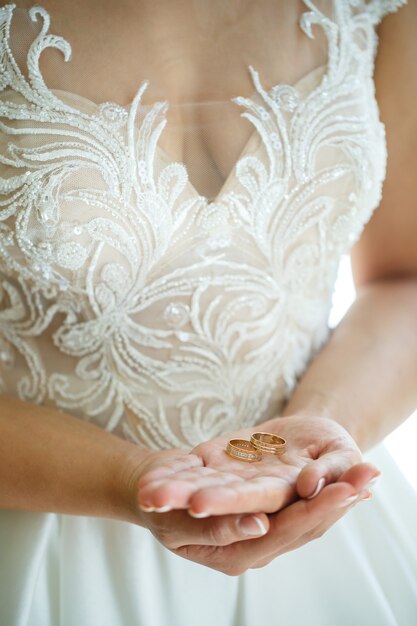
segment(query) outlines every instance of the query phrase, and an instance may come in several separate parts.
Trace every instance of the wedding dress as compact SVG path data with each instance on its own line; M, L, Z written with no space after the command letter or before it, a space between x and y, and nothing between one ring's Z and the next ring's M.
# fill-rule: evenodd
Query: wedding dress
M328 317L340 259L354 245L380 200L387 159L384 129L375 99L373 75L378 25L384 15L400 7L402 0L305 0L297 28L311 45L311 59L319 61L290 84L263 72L262 53L244 67L250 89L229 99L174 103L150 97L153 82L144 76L130 105L90 99L70 88L52 88L39 63L54 47L60 56L62 81L73 45L55 31L52 17L40 3L28 11L8 2L0 12L0 391L86 419L142 447L189 449L204 440L278 416L302 372L329 336ZM122 522L78 516L9 511L0 511L0 626L175 626L204 625L241 626L258 623L324 626L412 626L417 620L417 498L381 444L367 455L383 472L372 502L360 504L318 541L278 558L267 567L232 578L177 557L161 546L146 529ZM169 155L172 146L181 144L181 159ZM210 149L221 137L222 151Z

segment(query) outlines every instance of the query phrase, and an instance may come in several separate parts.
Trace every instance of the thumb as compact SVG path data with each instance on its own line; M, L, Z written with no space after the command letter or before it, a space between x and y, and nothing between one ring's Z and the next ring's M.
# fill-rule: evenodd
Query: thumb
M361 462L361 453L355 450L336 450L324 454L306 465L301 471L297 479L296 489L299 496L303 498L313 498L322 490L325 485L336 481L353 466Z

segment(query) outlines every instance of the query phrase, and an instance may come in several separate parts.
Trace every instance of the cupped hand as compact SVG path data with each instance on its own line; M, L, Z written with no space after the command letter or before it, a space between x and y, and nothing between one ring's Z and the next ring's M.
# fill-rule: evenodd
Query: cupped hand
M142 473L138 485L138 502L144 511L166 512L175 509L188 509L191 515L201 518L216 515L240 514L253 512L272 513L277 511L300 498L316 496L325 485L336 481L350 468L361 462L362 458L360 450L348 432L334 420L320 417L289 416L276 418L252 428L211 440L199 445L187 455L182 455L165 462L160 458L149 464ZM228 456L225 451L228 440L232 438L249 439L254 430L273 433L285 438L287 442L286 452L281 456L263 455L261 462L247 463ZM366 476L368 465L363 463L358 469L359 477Z
M140 511L142 525L146 526L163 545L177 555L228 575L239 575L249 569L263 567L277 557L319 537L360 500L369 497L368 484L376 474L375 468L367 464L361 463L344 472L337 482L326 485L314 499L300 499L274 514L224 515L213 516L203 519L193 519L186 511L178 510L161 513Z
M205 519L193 519L186 510L173 510L167 513L167 507L145 509L138 504L138 494L143 474L148 475L153 473L167 478L178 473L189 473L198 476L200 471L204 477L205 469L201 458L182 450L165 450L157 452L138 453L135 449L132 454L127 455L124 466L121 470L121 482L124 492L121 519L142 526L150 530L160 543L170 550L177 551L184 550L188 547L197 551L200 547L210 553L228 545L264 535L269 530L269 518L264 512L257 515L233 515L215 516ZM203 555L202 560L197 557L196 561L210 566Z
M180 556L230 575L237 575L251 568L262 567L281 554L295 549L320 536L362 498L368 496L367 484L380 473L370 464L361 462L361 453L349 434L336 422L322 418L308 418L292 416L269 421L256 427L203 443L190 452L175 450L150 453L132 474L130 482L135 521L148 528L164 546ZM224 451L229 438L248 438L256 430L275 433L287 439L287 452L281 457L265 456L261 462L248 464L229 457ZM194 519L188 511L194 515L206 519Z
M368 499L370 495L367 486L375 475L375 469L367 464L360 464L353 467L342 475L338 481L324 487L318 496L311 499L300 499L277 513L268 516L269 522L269 531L262 537L246 541L238 541L221 547L188 545L180 546L172 550L178 555L229 575L239 575L250 569L260 568L268 564L273 560L283 554L296 549L311 541L319 538L354 506L363 499ZM207 520L195 520L202 522L223 518L211 517Z

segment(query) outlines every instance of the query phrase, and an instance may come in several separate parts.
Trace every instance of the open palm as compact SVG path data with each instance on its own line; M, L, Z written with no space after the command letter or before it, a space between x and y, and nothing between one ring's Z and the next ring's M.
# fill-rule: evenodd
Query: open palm
M333 420L325 418L291 416L277 418L251 428L199 444L190 454L172 451L159 454L140 477L139 504L147 510L167 511L174 509L188 509L191 515L198 517L255 512L273 513L279 510L300 497L307 497L315 492L320 479L323 484L337 481L344 472L354 465L361 462L361 453L354 441L345 429ZM249 439L253 431L272 432L287 439L286 453L282 456L264 455L260 462L246 463L230 457L225 452L227 442L232 438Z

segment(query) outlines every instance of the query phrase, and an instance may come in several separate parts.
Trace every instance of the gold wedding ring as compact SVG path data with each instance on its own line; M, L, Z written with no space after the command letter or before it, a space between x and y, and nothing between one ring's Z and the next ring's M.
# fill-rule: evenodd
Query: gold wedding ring
M226 449L226 453L230 456L239 460L247 462L254 462L262 460L262 454L250 441L242 439L233 439L228 442Z
M261 432L257 432L252 434L250 441L251 444L260 451L268 454L281 455L285 452L286 440L279 436L274 434Z

